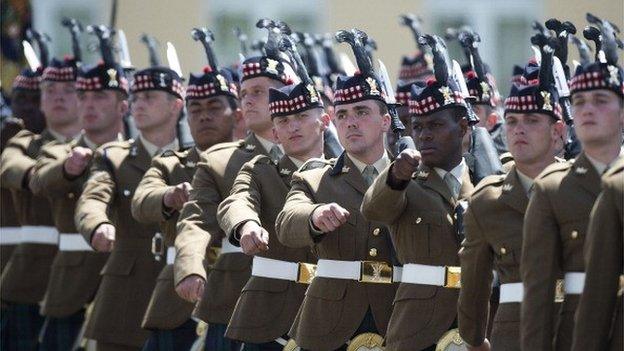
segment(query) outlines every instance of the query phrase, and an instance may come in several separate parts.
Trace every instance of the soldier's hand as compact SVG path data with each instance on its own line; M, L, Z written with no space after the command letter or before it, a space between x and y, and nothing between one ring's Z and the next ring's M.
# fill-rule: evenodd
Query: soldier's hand
M483 343L479 346L471 346L467 347L468 351L490 351L491 349L491 347L488 339L485 339Z
M93 153L91 149L78 146L71 150L68 157L64 163L64 167L65 171L68 175L74 176L78 176L82 174L89 164L90 161L93 156Z
M347 220L350 214L346 209L335 203L330 203L318 207L313 211L311 219L314 226L324 233L330 232L335 230L347 222Z
M175 288L178 295L185 300L194 303L198 301L203 296L205 281L201 276L195 275L190 275L182 280Z
M112 224L105 223L98 226L94 232L91 239L91 244L94 249L99 252L111 252L114 246L116 229Z
M248 255L253 255L262 251L266 251L269 249L268 245L269 237L269 233L256 222L254 221L248 221L242 225L239 230L240 238L240 245L244 253Z
M191 183L185 182L169 188L164 195L163 202L166 207L170 209L181 210L185 203L189 200L190 192L192 189Z
M398 180L403 181L407 181L411 179L413 174L417 169L419 165L421 160L421 156L419 151L411 149L404 149L398 156L395 160L392 169L392 177Z

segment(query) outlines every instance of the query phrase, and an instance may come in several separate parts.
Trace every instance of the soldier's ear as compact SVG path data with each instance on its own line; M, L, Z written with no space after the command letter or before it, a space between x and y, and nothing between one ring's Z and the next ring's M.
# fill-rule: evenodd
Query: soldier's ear
M468 130L468 122L467 118L463 117L465 118L460 118L458 122L460 129L461 137L463 138L466 134Z
M391 120L389 113L385 113L382 117L382 129L384 132L388 132L390 128Z
M276 141L277 145L278 144L282 143L280 142L278 134L274 126L272 128L272 132L273 136Z
M331 118L328 113L322 112L320 117L319 119L321 122L321 130L324 131L329 127L329 124L331 120Z
M124 100L120 100L118 106L119 111L118 111L121 116L125 116L128 113L129 109L129 103L127 99L122 99Z

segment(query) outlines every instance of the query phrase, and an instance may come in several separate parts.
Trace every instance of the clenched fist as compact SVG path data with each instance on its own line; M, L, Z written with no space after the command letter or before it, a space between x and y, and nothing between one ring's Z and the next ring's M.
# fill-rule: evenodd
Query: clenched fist
M192 187L189 182L186 182L170 187L166 192L164 196L163 202L166 208L178 210L181 210L185 203L188 201Z
M194 303L198 301L203 296L205 281L203 278L197 275L190 275L182 280L175 288L178 295L185 300Z
M262 251L266 251L269 249L268 245L269 237L269 233L256 222L254 221L248 221L242 225L239 230L240 238L240 245L244 253L248 255L253 255Z
M114 246L116 229L112 224L105 223L98 226L94 232L91 239L91 244L94 249L99 252L111 252Z
M79 176L84 172L93 156L93 152L91 149L78 146L71 150L68 157L64 163L64 169L67 174L75 177Z
M311 219L314 226L324 233L330 232L335 230L347 222L347 220L350 214L346 209L335 203L330 203L318 207L313 211Z
M397 180L402 181L408 181L412 178L412 174L416 171L420 163L421 159L421 155L419 151L411 149L404 149L398 156L395 160L392 169L392 177Z

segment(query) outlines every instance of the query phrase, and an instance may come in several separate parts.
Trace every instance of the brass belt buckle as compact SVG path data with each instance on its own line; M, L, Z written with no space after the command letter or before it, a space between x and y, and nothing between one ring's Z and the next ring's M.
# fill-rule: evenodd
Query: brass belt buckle
M389 264L385 262L377 261L361 261L360 282L368 283L372 283L391 284L393 275L393 267Z
M447 288L455 288L459 289L461 286L461 267L453 266L445 266L445 280L444 287Z
M299 283L306 284L310 284L314 278L316 273L317 266L314 264L302 262L297 262L298 266L297 281Z
M161 233L157 232L153 237L152 240L152 245L151 249L152 253L154 256L156 261L161 261L164 254L165 246L163 237Z
M565 299L565 289L564 280L562 279L558 279L556 280L555 293L555 303L560 303L564 301Z
M383 351L384 349L383 344L384 340L382 336L378 334L374 333L363 333L356 336L348 342L347 351L365 351L363 350L372 351Z

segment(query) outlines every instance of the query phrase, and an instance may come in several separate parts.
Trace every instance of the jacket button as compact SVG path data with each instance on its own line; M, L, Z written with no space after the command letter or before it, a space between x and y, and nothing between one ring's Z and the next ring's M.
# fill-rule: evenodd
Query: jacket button
M376 257L377 255L377 249L375 248L371 248L369 251L369 255L372 257Z
M131 192L130 190L126 189L123 191L123 195L126 196L130 196Z
M420 217L418 217L415 222L416 224L420 224L422 222L422 218Z
M372 233L374 236L378 236L380 233L380 228L375 228Z
M68 195L67 195L69 199L73 199L75 197L74 193L70 193L72 192L68 193Z
M506 252L506 248L502 247L501 247L500 251L502 255L505 255L507 251Z
M574 230L571 233L571 237L572 239L576 239L578 236L578 231Z

